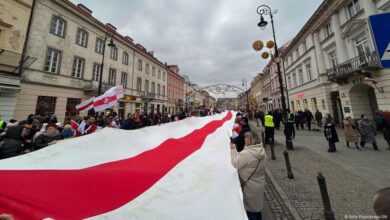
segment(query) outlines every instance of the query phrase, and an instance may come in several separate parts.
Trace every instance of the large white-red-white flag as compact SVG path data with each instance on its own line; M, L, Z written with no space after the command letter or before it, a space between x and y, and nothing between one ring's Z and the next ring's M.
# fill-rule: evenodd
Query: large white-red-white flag
M166 220L190 220L209 219L242 220L247 219L243 203L237 171L231 167L229 141L226 132L231 130L233 123L231 112L223 114L199 118L190 118L177 122L130 131L107 128L89 135L61 141L56 144L28 154L0 161L0 213L8 213L19 219L103 219Z
M109 90L108 90L102 95L95 98L94 99L93 103L93 107L95 111L101 111L112 107L117 105L117 100L123 97L124 96L123 91L123 86L121 85L110 88Z
M81 112L83 111L87 111L93 108L93 104L94 100L95 97L93 97L77 105L76 106L77 111Z

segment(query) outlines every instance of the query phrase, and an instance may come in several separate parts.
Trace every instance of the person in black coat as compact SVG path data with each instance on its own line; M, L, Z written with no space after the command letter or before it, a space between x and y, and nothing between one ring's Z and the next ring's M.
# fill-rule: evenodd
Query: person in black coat
M48 124L50 125L47 125L45 132L38 136L33 145L33 149L36 150L46 147L50 145L56 144L58 140L62 140L63 139L61 134L57 129L55 125L51 124Z
M324 131L324 135L327 141L328 141L329 149L328 147L328 152L336 152L336 147L335 143L339 142L338 136L335 127L333 120L333 118L329 115L331 114L326 114L325 121Z
M121 125L121 129L128 130L134 129L134 118L132 114L130 112L127 117L127 119L125 119Z
M305 118L306 120L304 112L300 110L299 109L298 114L299 124L302 130L304 130Z
M28 135L28 131L29 133L28 127L22 126L15 126L13 127L9 127L6 132L4 139L0 144L0 159L3 159L13 157L18 155L23 154L24 150L27 145L26 141L23 139Z
M280 123L282 119L282 116L278 109L273 112L273 117L275 125L275 127L278 131L280 127Z
M311 111L306 108L304 112L304 115L307 127L308 127L308 130L311 130L311 123L314 117Z

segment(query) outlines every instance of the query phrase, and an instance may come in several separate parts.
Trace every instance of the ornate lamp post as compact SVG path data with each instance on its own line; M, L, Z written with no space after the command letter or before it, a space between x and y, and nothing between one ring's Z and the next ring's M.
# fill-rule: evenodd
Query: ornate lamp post
M110 31L109 31L105 33L105 35L103 47L102 59L100 73L99 80L98 91L98 95L101 95L103 72L104 64L105 50L107 38L109 37L111 38L109 44L107 45L111 48L115 48L116 46L113 41L114 35L114 33Z
M292 133L291 126L292 126L288 121L286 102L286 98L284 94L284 89L280 63L281 63L281 57L280 59L276 41L274 25L273 16L275 14L279 11L276 10L272 11L270 7L266 5L262 5L257 8L257 12L260 16L260 21L257 25L263 30L267 26L268 22L264 20L263 15L270 15L272 29L273 33L273 37L274 41L267 42L267 46L270 50L273 46L274 54L274 60L277 66L277 72L279 83L280 90L281 94L281 101L283 113L283 122L285 126L284 132L286 139L286 146L288 150L293 150L293 145L291 137ZM264 45L262 41L255 41L253 44L253 48L257 51L261 51ZM264 59L268 58L268 54L266 52L261 55Z

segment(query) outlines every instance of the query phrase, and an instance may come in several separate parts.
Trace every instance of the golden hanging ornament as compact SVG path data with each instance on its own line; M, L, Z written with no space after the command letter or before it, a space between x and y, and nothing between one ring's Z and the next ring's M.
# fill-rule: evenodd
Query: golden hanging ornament
M274 46L275 45L274 41L271 40L266 43L267 48L272 49Z
M264 43L260 40L258 40L252 43L254 44L252 46L255 51L259 51L263 49L264 45Z
M261 55L262 58L264 59L268 59L269 57L269 53L267 52L263 52Z

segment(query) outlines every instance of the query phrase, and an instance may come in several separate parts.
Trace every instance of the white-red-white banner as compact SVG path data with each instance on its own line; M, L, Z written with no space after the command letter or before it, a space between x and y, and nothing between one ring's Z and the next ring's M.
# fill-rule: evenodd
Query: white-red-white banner
M83 219L87 218L98 219L151 219L188 220L211 219L237 220L246 219L237 172L231 165L230 160L229 138L226 133L232 129L233 121L231 112L223 114L199 118L191 118L159 126L155 126L130 131L106 128L96 133L78 138L68 139L29 154L0 161L0 213L10 213L18 219Z
M95 98L96 97L93 97L77 105L76 106L77 111L81 112L86 111L87 111L93 108L93 102Z
M122 98L124 97L124 90L122 85L121 85L110 88L109 90L108 90L103 94L97 97L93 97L88 100L83 102L76 106L77 111L81 112L83 111L87 111L93 108L94 108L95 111L101 111L112 107L117 105L117 101Z

